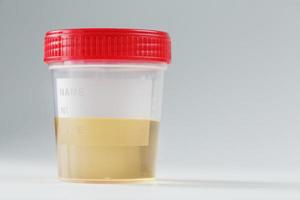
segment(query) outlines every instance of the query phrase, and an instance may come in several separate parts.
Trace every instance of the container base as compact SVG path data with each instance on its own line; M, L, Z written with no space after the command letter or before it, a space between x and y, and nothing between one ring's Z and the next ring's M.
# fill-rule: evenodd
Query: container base
M151 182L155 181L155 177L144 178L140 178L124 179L83 179L65 178L61 178L61 177L58 179L64 182L79 183L97 184L119 184L134 183Z

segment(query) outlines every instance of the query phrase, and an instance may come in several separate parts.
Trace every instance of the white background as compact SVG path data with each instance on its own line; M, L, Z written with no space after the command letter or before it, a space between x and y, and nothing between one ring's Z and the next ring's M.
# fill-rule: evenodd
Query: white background
M82 1L59 0L47 1L34 1L0 0L0 128L0 158L1 180L0 195L19 197L17 191L21 190L30 196L47 194L52 195L60 194L81 197L85 194L93 194L100 199L103 190L104 197L118 198L126 193L128 198L133 194L137 194L137 199L142 196L159 197L160 190L164 190L161 197L188 197L188 194L208 198L220 197L233 199L236 194L266 198L270 195L280 199L279 191L287 197L297 197L292 191L300 191L299 187L285 190L285 186L272 188L265 190L246 186L248 192L244 193L243 186L228 190L226 181L283 182L300 182L300 128L299 124L300 102L300 67L300 19L300 2L295 0L255 1L217 1L164 1L158 0L98 1L94 0ZM50 73L42 61L44 33L51 29L73 27L133 27L165 30L169 32L173 41L173 62L166 75L158 164L158 177L162 179L182 180L181 184L195 180L197 187L189 185L174 189L161 186L117 186L84 186L55 183L50 187L46 181L29 181L41 175L54 181L55 175L55 152L53 120L53 98ZM203 180L214 180L225 181L222 187L211 184L212 190L208 190L206 186L201 185ZM36 166L44 166L44 162L50 172L37 173ZM267 195L260 195L263 190Z

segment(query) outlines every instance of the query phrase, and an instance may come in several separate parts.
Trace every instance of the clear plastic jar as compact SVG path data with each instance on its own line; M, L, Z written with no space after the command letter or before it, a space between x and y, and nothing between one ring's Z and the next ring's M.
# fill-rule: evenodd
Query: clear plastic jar
M95 29L66 29L47 32L45 39L45 62L49 64L53 78L55 102L55 124L59 177L64 180L76 181L101 182L107 181L112 182L146 180L153 179L155 175L155 161L160 118L163 81L163 74L170 60L170 39L167 33L158 31L129 29L108 29L99 28Z

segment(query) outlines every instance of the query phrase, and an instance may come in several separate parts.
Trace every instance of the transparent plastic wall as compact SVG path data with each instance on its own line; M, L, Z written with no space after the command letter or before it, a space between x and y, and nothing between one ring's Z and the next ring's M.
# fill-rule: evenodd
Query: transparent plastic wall
M155 175L155 162L161 110L163 81L164 65L138 64L122 64L104 64L82 65L78 64L55 65L50 66L53 76L55 103L55 120L57 147L57 152L59 175L61 179L81 182L106 181L132 181L153 179Z
M108 64L109 68L104 65L95 65L80 67L80 65L76 65L72 68L59 65L52 65L52 70L54 87L55 101L55 113L57 117L96 117L119 118L150 119L159 121L161 113L161 105L164 67L159 67L148 65L143 66L139 65L126 65Z

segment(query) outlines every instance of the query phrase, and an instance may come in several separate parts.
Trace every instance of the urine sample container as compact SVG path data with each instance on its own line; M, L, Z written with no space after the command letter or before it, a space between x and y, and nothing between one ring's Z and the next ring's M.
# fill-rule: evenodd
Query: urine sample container
M161 111L163 80L163 75L171 59L171 43L169 35L165 32L153 30L104 28L80 28L76 29L66 29L50 31L45 34L44 60L49 66L53 79L55 110L55 128L57 149L58 169L60 179L77 182L121 182L151 180L155 178L155 164Z

